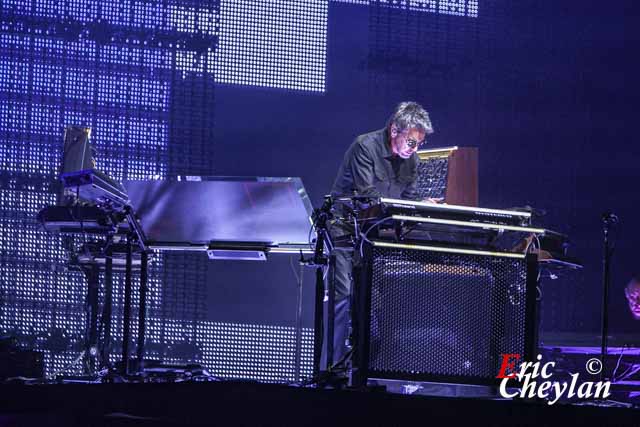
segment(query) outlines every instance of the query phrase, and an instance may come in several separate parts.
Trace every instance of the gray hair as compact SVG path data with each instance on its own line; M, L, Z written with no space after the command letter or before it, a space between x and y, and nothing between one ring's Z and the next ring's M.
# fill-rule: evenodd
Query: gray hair
M400 132L404 131L411 128L416 128L423 131L428 135L434 132L432 124L428 114L421 105L415 102L410 101L399 103L394 112L389 119L387 124L389 128L392 124L396 126Z

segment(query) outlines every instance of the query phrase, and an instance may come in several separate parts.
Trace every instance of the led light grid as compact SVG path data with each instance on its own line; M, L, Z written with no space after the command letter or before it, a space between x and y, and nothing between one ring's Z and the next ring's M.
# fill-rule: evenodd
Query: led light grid
M381 5L391 8L404 9L419 12L434 13L448 15L464 16L478 18L478 0L330 0L334 2L363 5Z
M64 127L71 124L92 127L92 141L97 148L97 167L117 179L135 179L164 178L168 176L171 162L169 144L173 118L197 114L209 121L201 127L211 127L212 109L204 110L187 102L177 105L172 102L173 83L182 74L176 74L177 45L191 29L201 34L212 32L211 22L199 18L197 26L181 25L188 10L217 11L217 3L189 5L184 2L167 6L166 2L103 2L80 0L65 2L39 0L35 2L10 1L3 3L0 42L0 173L3 183L0 193L0 233L1 239L0 330L16 336L21 345L43 351L47 375L67 368L65 373L77 373L82 366L74 363L83 350L86 333L86 281L82 273L67 271L67 240L41 231L34 217L44 205L55 203ZM121 335L123 276L115 273L112 355L118 357ZM211 139L202 142L198 154L198 140L173 133L177 144L190 144L198 155L194 160L188 151L179 154L182 164L212 164L207 154ZM148 304L150 315L161 314L163 271L153 266L149 280L150 291ZM202 86L201 77L188 82L180 81L181 89L197 94ZM131 18L112 23L114 7ZM87 237L77 236L72 246L79 246ZM161 32L141 33L139 29L152 27ZM137 315L134 311L132 332L135 336ZM190 169L177 169L177 173L190 174ZM150 335L150 339L162 342L161 338ZM138 296L134 282L134 304ZM175 266L178 271L187 265Z
M217 322L204 322L199 325L196 338L201 353L201 362L215 376L231 378L253 378L265 381L273 382L296 381L311 375L313 362L313 330L304 328L302 332L302 344L300 378L295 378L295 328L288 327L223 323Z
M211 175L213 161L215 82L317 92L324 92L328 2L316 0L305 2L226 2L222 10L218 1L8 0L3 2L0 23L0 200L0 274L0 332L14 334L24 346L43 351L46 373L80 373L82 365L77 363L86 335L86 279L80 271L67 271L68 247L76 247L92 236L75 236L74 240L44 233L36 222L36 213L44 206L55 203L64 129L68 124L92 127L91 141L97 147L97 167L115 179L161 179L177 175ZM219 376L258 379L268 381L293 380L295 334L291 328L206 322L206 262L181 255L159 255L150 267L146 356L173 363L201 362ZM111 361L119 360L122 332L123 272L114 274ZM302 375L311 371L312 332L304 330ZM137 311L132 312L132 340L137 334ZM133 304L138 303L138 280L134 279ZM100 290L100 307L104 302L104 289ZM217 42L223 28L224 43Z
M217 51L214 63L210 65L218 83L237 84L318 92L325 92L326 39L328 12L328 2L318 0L299 1L289 0L268 0L257 2L248 2L240 0L222 1L221 12L220 45Z

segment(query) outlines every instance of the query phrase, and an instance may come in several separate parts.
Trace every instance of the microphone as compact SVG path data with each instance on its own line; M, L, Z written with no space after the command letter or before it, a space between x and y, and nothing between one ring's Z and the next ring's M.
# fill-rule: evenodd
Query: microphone
M612 224L616 224L620 221L618 217L615 213L611 212L606 212L602 214L601 218L604 223Z

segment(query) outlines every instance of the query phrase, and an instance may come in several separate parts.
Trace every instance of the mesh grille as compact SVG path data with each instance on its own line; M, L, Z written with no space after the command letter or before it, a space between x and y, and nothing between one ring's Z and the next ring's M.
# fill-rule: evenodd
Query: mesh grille
M418 170L417 191L422 198L430 197L433 198L443 198L446 196L446 192L448 172L448 158L434 158L418 162Z
M498 373L499 353L525 353L525 339L526 261L477 255L463 255L392 249L375 247L373 251L372 276L369 369L372 376L412 374L440 376L459 376L492 379Z

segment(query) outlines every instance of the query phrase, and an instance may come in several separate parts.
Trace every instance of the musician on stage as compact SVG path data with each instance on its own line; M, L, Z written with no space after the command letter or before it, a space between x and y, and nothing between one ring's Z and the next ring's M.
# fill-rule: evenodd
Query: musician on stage
M416 200L420 199L416 188L418 157L416 152L426 141L426 136L434 132L428 113L417 102L402 102L396 108L384 128L356 137L348 149L336 176L331 193L332 197L359 196L382 197ZM347 350L345 343L348 337L350 295L352 290L352 250L337 248L333 252L336 256L335 276L330 271L328 277L335 277L336 303L335 308L334 350L333 363L341 361ZM343 228L336 222L328 227L334 241L349 234L351 230ZM322 365L326 367L326 339L323 351Z
M625 288L625 294L629 307L631 313L636 320L640 320L640 273L634 276Z

